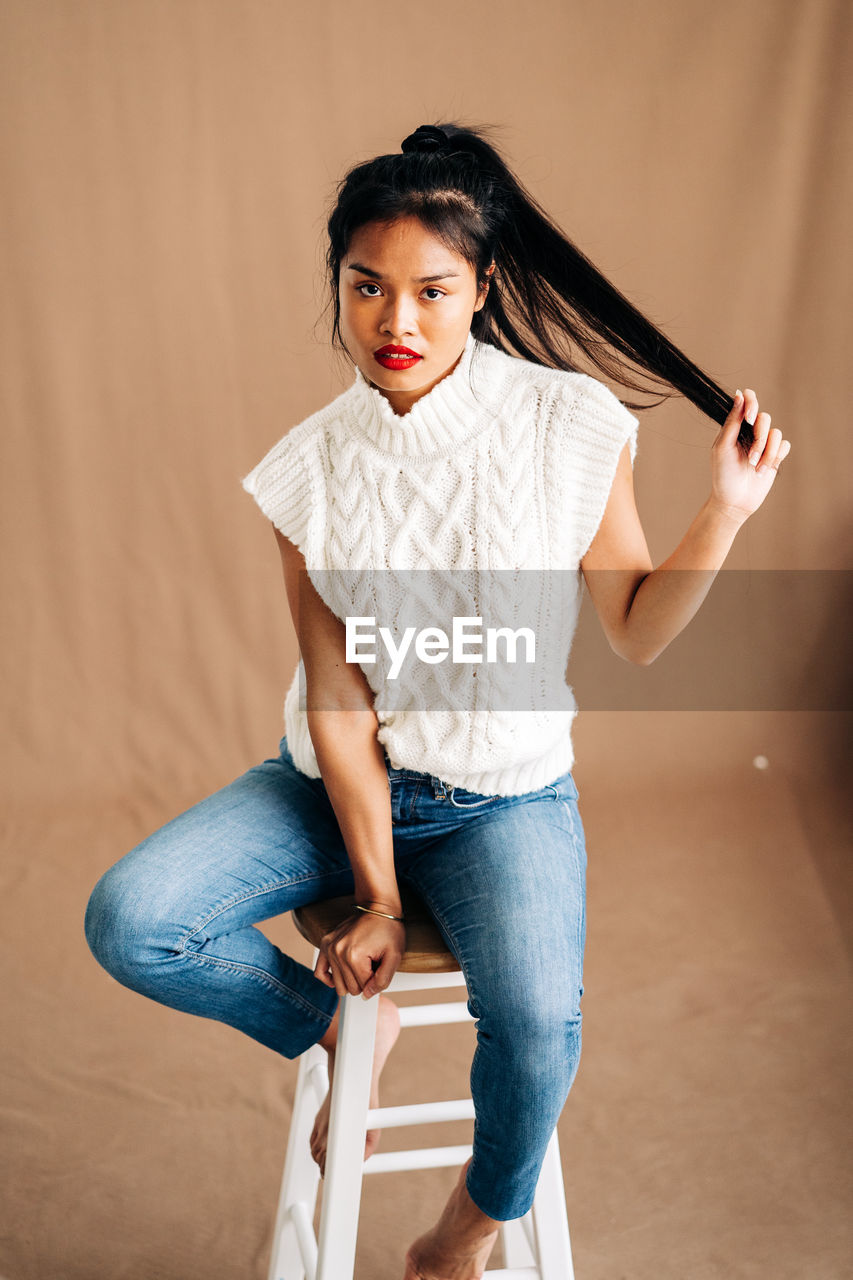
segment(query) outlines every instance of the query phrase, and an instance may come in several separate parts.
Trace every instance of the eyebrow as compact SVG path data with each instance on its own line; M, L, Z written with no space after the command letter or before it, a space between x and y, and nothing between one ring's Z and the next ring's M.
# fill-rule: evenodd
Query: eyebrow
M459 276L458 272L448 270L444 272L415 279L415 283L427 283L444 279ZM348 265L347 269L355 271L369 276L374 279L379 280L383 278L381 274L370 268L360 263L353 263Z

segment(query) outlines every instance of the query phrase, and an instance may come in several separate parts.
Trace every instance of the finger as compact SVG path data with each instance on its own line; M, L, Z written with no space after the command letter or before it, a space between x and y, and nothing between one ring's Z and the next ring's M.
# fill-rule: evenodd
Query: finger
M335 976L334 969L329 969L320 976L320 980L331 989L335 990L337 994L341 995L341 986L340 982Z
M758 402L754 390L746 388L743 394L742 419L745 437L752 436L752 442L748 447L750 457L756 441L755 436L755 425L758 414Z
M378 963L376 969L373 968L373 962L371 959L370 966L370 973L366 975L365 981L362 990L363 997L367 999L376 994L379 988L377 986L377 976L380 966Z
M377 976L378 970L370 972L371 974L366 980L362 989L362 994L363 998L368 999L377 994L380 990L385 989L378 985L378 981Z
M371 994L385 990L392 980L401 960L402 956L394 952L386 952L368 985L371 990Z
M728 445L732 439L736 439L742 421L744 408L743 393L738 389L734 395L732 407L721 426L719 439Z
M341 998L348 994L348 990L337 963L332 964L332 972L334 980L334 985L337 995Z
M755 467L761 458L766 446L770 430L770 423L771 419L769 414L763 412L758 414L753 425L753 442L749 449L748 461L751 466Z
M346 994L356 995L360 993L362 985L356 976L348 957L336 954L334 958L336 967L345 986Z
M373 959L366 957L359 962L353 964L353 971L358 985L358 989L361 994L365 993L374 980L375 972L373 965Z
M757 473L763 473L771 467L776 470L783 454L782 453L782 435L778 428L774 428L771 432L763 455L756 469Z
M775 459L782 436L781 431L776 427L764 434L764 425L760 421L766 416L762 414L759 417L759 422L756 426L756 432L760 433L757 438L757 442L750 451L750 462L757 470L762 466L770 465ZM757 456L752 460L757 449Z
M315 970L316 975L327 985L334 988L338 996L346 995L346 988L331 955L321 954Z
M329 949L329 941L327 936L320 940L319 947L319 953L314 972L316 977L330 987L334 986L334 976L331 967L331 957Z

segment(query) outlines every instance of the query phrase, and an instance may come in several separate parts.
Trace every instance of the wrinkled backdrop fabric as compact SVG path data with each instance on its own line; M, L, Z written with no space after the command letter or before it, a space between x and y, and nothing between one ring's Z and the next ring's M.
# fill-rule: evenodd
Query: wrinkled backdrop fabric
M496 139L530 191L607 275L728 391L749 385L794 446L765 504L737 536L726 570L849 570L851 557L849 411L852 10L839 0L669 0L665 3L448 3L392 11L373 0L306 8L273 0L3 0L0 6L0 279L5 749L3 759L3 1023L0 1272L10 1280L219 1280L265 1276L296 1067L214 1020L193 1019L122 988L93 961L82 932L86 899L97 877L152 830L278 749L282 704L297 654L273 535L238 481L283 432L350 384L350 367L330 354L322 265L324 217L347 165L389 150L419 124L449 118L500 126ZM850 816L842 801L851 723L842 697L836 710L580 710L575 764L590 857L583 1062L559 1126L577 1274L586 1280L760 1277L837 1280L850 1269L848 1144ZM655 564L669 556L707 495L714 425L677 397L641 416L636 495ZM366 1180L357 1264L363 1280L400 1280L404 1247L434 1221L456 1177L451 1169ZM474 1031L461 1025L440 1040L428 1029L405 1031L385 1074L385 1102L463 1094ZM621 665L591 617L572 660ZM310 956L287 918L260 926L281 945ZM803 644L803 670L820 668L822 649ZM385 1131L384 1150L423 1136ZM465 1124L435 1140L468 1141Z

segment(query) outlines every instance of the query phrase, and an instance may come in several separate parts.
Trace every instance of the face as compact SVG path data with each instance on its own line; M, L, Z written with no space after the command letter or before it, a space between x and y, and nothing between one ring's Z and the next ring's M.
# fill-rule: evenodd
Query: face
M405 217L390 223L369 223L354 233L340 268L340 325L343 338L364 377L387 398L393 410L401 416L455 367L464 349L474 313L483 307L488 287L478 294L475 272L470 265L426 229L417 218ZM394 364L390 356L377 358L377 353L388 347L404 348L418 358Z

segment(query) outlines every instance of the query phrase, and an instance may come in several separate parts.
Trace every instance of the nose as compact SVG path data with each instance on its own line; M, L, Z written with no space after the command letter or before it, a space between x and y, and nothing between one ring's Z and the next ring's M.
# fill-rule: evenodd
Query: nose
M414 301L405 297L399 296L395 298L389 298L383 311L380 331L394 341L413 335L416 331L415 308Z

